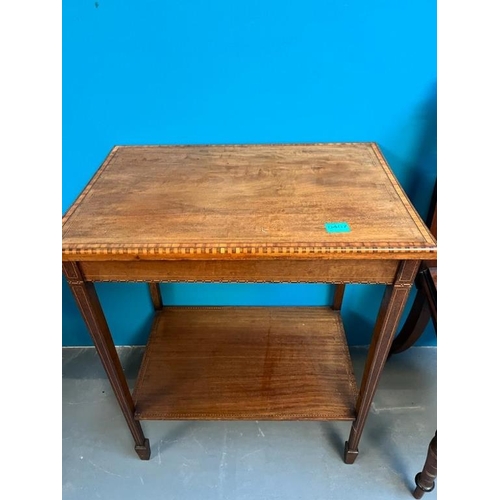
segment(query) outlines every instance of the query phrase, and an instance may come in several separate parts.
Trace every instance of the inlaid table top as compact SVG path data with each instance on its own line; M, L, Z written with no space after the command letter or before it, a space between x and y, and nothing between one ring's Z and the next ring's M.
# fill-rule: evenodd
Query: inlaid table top
M177 146L116 146L63 218L62 260L115 260L279 258L342 258L427 259L436 255L436 242L403 191L375 143L333 143L323 144Z

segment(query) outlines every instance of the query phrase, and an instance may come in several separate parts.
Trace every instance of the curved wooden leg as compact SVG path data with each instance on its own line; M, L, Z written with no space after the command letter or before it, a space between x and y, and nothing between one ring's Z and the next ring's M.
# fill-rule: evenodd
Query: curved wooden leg
M427 456L422 472L418 473L415 478L416 486L413 495L416 499L420 499L425 493L433 490L435 485L434 481L437 475L437 430L429 445Z
M400 353L406 350L413 345L421 336L430 320L431 316L429 306L424 292L420 289L419 289L415 298L414 302L406 320L398 335L393 342L390 351L390 355Z

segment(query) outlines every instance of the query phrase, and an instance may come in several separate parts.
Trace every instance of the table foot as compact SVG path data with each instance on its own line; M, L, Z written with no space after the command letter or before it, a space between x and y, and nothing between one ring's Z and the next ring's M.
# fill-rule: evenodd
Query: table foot
M413 493L414 498L421 499L424 494L433 490L435 486L434 480L437 475L437 430L436 433L429 445L426 460L422 471L417 474L415 478L416 487Z
M346 440L345 444L344 453L344 462L347 464L353 464L357 457L360 451L356 450L349 450L348 447L348 443Z
M150 448L149 439L146 438L143 445L135 445L135 450L142 461L143 460L149 460L150 458L151 452Z
M420 472L416 475L415 479L416 487L413 493L414 498L419 499L423 497L424 493L427 493L433 491L435 484L433 480L431 487L424 486L421 482L421 474Z

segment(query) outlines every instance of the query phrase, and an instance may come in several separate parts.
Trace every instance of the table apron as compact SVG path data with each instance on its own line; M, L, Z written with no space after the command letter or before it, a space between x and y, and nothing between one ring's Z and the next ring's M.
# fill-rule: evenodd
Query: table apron
M80 261L79 264L84 280L89 281L165 282L261 282L274 283L278 282L289 283L299 282L304 283L370 283L389 284L393 283L399 263L398 260L369 259L369 260L350 259L334 260L286 260L231 261L227 260L186 260L164 261Z

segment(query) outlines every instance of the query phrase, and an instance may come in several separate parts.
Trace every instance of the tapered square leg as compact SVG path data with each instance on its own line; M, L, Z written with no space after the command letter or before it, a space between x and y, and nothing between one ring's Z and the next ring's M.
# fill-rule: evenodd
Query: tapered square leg
M358 446L375 392L393 340L395 332L420 263L419 261L401 261L393 284L387 287L382 302L377 319L365 366L360 389L356 406L356 418L352 425L351 430L344 454L344 462L351 465L355 460L358 453Z
M137 445L135 446L135 450L142 461L143 460L149 460L150 458L151 452L150 448L149 439L145 438L144 445Z
M357 457L359 453L358 449L354 450L349 450L348 444L347 440L345 443L344 454L344 462L347 464L353 464Z
M141 459L146 460L150 457L149 441L145 437L140 422L135 419L135 407L110 331L101 306L93 283L84 281L78 263L74 262L63 262L63 269L72 293L79 308L107 375L117 400L135 443L135 449Z

